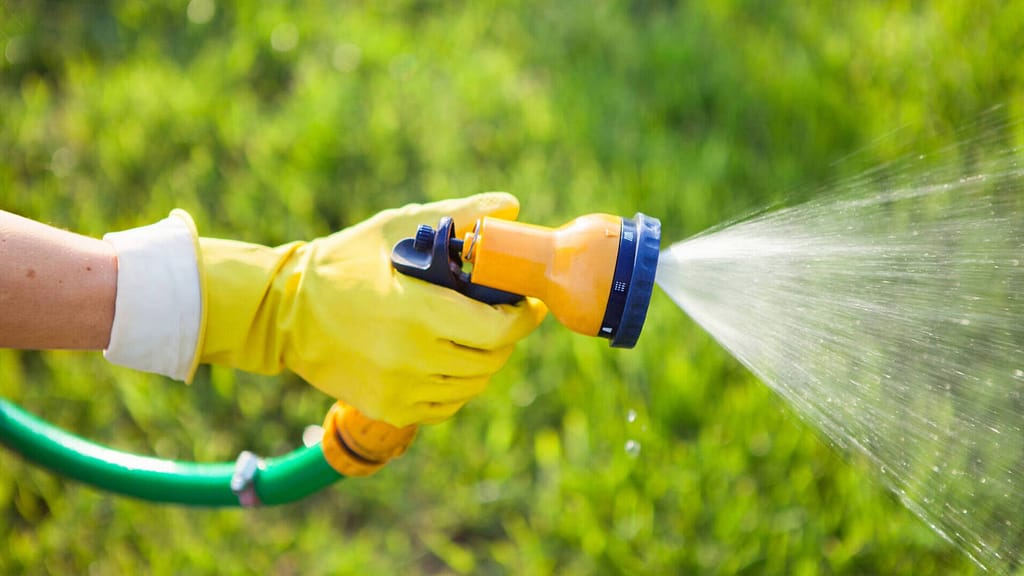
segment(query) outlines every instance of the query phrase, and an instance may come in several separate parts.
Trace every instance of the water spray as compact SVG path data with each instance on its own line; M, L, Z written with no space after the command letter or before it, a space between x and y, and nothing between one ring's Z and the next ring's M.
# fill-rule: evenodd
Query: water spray
M980 128L980 136L925 155L918 150L890 164L830 187L809 201L728 223L666 248L662 253L657 281L663 290L738 360L843 452L863 456L881 481L916 515L990 572L1015 574L1024 564L1024 155L1008 145L1006 124Z

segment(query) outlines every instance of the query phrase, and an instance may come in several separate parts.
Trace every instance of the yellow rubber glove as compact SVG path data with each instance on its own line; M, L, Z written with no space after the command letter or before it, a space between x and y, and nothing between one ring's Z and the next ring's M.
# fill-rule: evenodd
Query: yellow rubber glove
M506 193L490 193L385 211L360 224L308 243L293 243L274 248L217 239L199 239L206 287L205 333L201 340L201 362L219 364L259 373L275 373L287 367L324 392L355 407L369 417L397 426L438 422L450 417L473 397L483 391L492 375L504 365L516 342L532 332L547 311L539 301L527 300L516 305L491 306L468 298L456 292L395 272L390 263L390 251L400 239L414 235L418 224L436 225L441 216L451 216L462 234L485 214L513 220L518 214L518 200Z

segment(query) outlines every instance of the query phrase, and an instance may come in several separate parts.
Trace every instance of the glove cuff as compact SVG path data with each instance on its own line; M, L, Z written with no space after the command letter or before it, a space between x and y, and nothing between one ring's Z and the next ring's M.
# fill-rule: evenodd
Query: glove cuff
M195 226L190 216L182 210L174 210L168 218L151 225L105 235L103 239L112 244L117 254L118 267L115 312L108 348L104 352L105 358L112 363L181 380L190 380L195 369L203 316L201 279Z

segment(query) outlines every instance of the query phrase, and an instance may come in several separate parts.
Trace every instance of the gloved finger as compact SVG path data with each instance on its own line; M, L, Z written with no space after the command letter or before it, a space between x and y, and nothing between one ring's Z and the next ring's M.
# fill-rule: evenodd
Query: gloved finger
M487 192L464 198L450 199L424 204L411 204L397 209L381 212L375 218L381 218L384 223L384 236L391 243L413 235L417 225L425 223L435 227L442 216L451 216L456 226L456 235L460 237L467 232L472 230L477 219L488 216L510 220L516 219L519 211L519 202L515 196L502 192Z
M409 400L416 404L425 403L464 403L481 394L486 388L490 381L491 374L468 377L457 377L440 374L435 374L428 377L425 382L414 390L409 390Z
M402 428L411 425L416 425L425 423L424 418L428 415L422 414L418 406L413 405L404 408L392 407L386 415L383 414L378 416L373 415L363 410L364 415L374 420L385 422L398 428Z
M456 236L462 238L465 233L472 231L477 220L486 216L509 220L514 220L518 217L520 206L518 199L513 195L502 192L489 192L475 195L462 200L444 201L433 204L430 209L438 220L441 216L450 215L456 225Z
M432 402L424 402L416 405L415 409L418 421L423 424L438 424L454 416L465 404L465 402L439 403Z
M412 298L419 298L428 304L417 308L418 320L423 326L427 326L437 337L452 341L467 347L489 350L505 347L520 340L533 331L543 319L547 311L545 306L538 300L530 298L513 305L493 306L476 301L450 289L438 287L417 279L404 277L397 280Z
M409 364L404 368L420 373L442 375L449 378L467 378L488 376L500 370L514 350L514 344L491 350L483 350L464 346L449 340L437 339L430 346L429 350L418 356L414 364Z
M514 305L486 306L478 312L469 313L464 309L455 310L449 315L450 323L439 329L438 336L455 342L463 346L487 350L493 350L513 345L528 335L540 324L547 312L546 306L534 299L528 299Z

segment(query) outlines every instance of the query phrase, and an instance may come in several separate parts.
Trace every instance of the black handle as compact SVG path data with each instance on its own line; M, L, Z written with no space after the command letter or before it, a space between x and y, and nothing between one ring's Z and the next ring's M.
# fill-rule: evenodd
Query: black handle
M463 262L461 256L463 241L455 238L453 218L446 216L441 218L436 230L426 225L421 225L414 236L399 241L393 249L391 258L394 268L402 273L437 285L455 290L470 298L492 305L513 304L522 300L524 296L472 283L471 275L462 270Z

